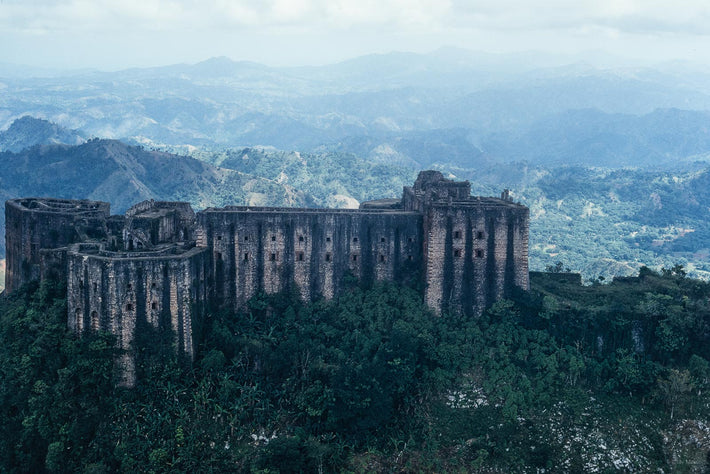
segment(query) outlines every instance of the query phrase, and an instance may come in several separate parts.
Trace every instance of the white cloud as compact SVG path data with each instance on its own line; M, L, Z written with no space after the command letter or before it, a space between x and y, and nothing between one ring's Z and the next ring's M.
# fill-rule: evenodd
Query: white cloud
M710 39L710 1L686 0L670 5L666 0L419 0L0 0L0 61L20 62L32 57L58 61L63 49L94 63L104 55L123 56L125 62L134 57L140 65L156 57L168 62L180 57L189 62L221 54L240 59L245 58L267 62L291 62L298 58L322 58L327 61L349 55L392 50L432 50L444 44L496 51L531 49L572 50L607 46L615 51L648 49L653 42L671 54L699 39ZM668 37L684 38L685 44L668 43Z

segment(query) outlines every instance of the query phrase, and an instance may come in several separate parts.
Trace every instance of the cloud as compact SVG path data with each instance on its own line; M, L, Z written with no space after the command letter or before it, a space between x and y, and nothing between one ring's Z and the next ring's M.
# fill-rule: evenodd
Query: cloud
M286 64L341 60L355 55L396 50L432 51L443 44L492 51L540 50L570 52L600 47L620 53L650 55L654 48L665 50L665 55L701 55L699 45L710 41L710 2L695 0L685 0L669 7L667 0L427 0L0 0L0 61L55 63L69 61L75 64L144 64L169 61L195 61L217 55Z
M549 0L529 2L518 0L499 0L495 2L472 2L465 0L456 0L452 7L452 21L458 28L474 28L490 30L575 30L586 29L592 32L595 28L614 29L619 33L696 34L710 34L710 2L695 0L687 0L671 5L665 0L580 0L573 2L565 0Z
M241 0L123 0L119 2L112 0L4 0L0 5L0 28L21 32L40 31L50 32L71 29L82 31L113 29L150 29L155 30L189 28L193 29L243 27L266 28L285 26L344 28L360 25L376 25L387 24L399 26L434 24L448 13L448 2L439 0L269 0L263 1Z

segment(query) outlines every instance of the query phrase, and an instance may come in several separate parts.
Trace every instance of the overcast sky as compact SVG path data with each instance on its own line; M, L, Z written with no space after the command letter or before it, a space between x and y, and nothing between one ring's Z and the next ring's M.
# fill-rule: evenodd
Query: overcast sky
M454 46L478 51L503 52L535 50L558 53L574 53L592 50L603 50L622 56L656 60L688 59L710 64L710 2L706 0L529 0L196 0L0 0L0 62L66 68L89 67L108 70L136 66L162 65L182 62L193 63L215 56L227 56L236 60L251 60L270 65L326 64L365 54L398 51L428 52L443 46Z

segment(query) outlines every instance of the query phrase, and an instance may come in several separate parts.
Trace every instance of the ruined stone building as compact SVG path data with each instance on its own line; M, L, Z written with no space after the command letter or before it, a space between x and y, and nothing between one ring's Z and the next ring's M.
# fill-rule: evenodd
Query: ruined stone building
M349 274L366 284L381 280L421 284L424 300L437 314L456 312L474 316L516 287L528 289L528 208L512 202L505 192L501 198L470 197L470 183L450 181L434 170L421 172L413 187L404 187L402 198L365 202L357 210L237 207L211 208L195 213L188 203L145 201L130 208L124 215L111 216L108 202L38 198L15 199L6 202L6 292L12 292L28 281L52 277L67 280L68 326L76 332L101 329L114 333L121 348L128 350L141 323L173 329L178 348L190 357L195 353L192 324L209 306L241 310L256 293L296 292L306 301L337 296ZM126 352L124 363L130 384L132 358Z

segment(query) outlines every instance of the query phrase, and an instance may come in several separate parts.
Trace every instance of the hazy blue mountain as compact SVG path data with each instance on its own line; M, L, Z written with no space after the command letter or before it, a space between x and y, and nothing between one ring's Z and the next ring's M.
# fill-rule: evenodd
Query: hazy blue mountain
M147 145L237 146L274 146L280 149L318 152L328 150L356 154L376 160L390 160L415 167L438 163L467 167L525 159L540 163L576 163L607 166L634 165L676 160L709 153L703 133L705 112L710 110L710 74L681 62L653 67L598 67L571 57L561 66L558 59L535 54L491 55L450 48L428 54L396 53L365 56L337 64L315 67L279 68L215 57L193 65L183 64L151 68L137 68L109 73L94 71L51 77L6 77L0 81L0 127L8 127L17 118L27 114L45 117L69 129L77 129L86 136L128 140Z
M68 130L58 125L45 120L27 116L25 116L14 121L7 130L0 131L0 151L5 151L18 152L35 145L56 144L76 145L84 142L85 138L80 132L73 130Z
M544 118L532 124L526 132L520 136L502 133L491 135L481 146L497 159L512 159L527 160L534 163L559 165L564 164L582 164L611 167L626 166L667 166L675 164L679 158L697 158L710 152L710 112L673 109L659 109L644 115L606 113L596 109L571 110Z

